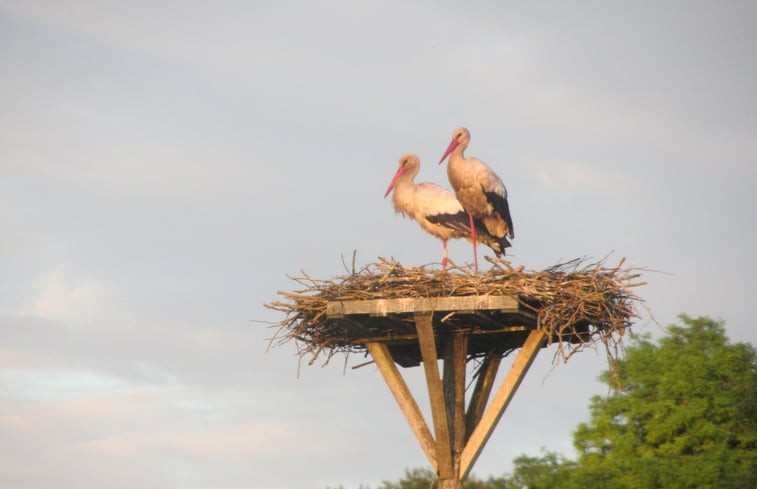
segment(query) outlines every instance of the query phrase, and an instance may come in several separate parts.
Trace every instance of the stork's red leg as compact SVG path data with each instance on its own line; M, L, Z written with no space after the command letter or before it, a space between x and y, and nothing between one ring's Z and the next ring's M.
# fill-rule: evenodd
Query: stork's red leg
M471 233L471 238L473 243L474 261L475 270L478 271L477 260L477 249L476 232L473 215L469 212L469 218Z
M448 261L447 244L447 239L443 239L443 257L442 264L443 270L446 270L447 265Z

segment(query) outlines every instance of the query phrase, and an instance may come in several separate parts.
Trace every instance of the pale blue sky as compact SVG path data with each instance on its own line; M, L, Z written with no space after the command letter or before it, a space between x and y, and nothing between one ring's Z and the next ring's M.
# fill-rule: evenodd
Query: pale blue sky
M343 273L342 260L357 250L358 265L389 255L410 266L440 261L441 245L411 222L396 216L383 194L402 153L417 152L423 161L419 179L447 185L445 168L436 165L455 127L466 125L473 135L467 154L486 160L507 184L517 235L511 250L513 264L536 269L579 256L627 258L628 264L666 272L644 274L649 285L638 290L663 325L682 312L725 319L731 339L757 343L752 317L757 236L757 47L755 2L551 2L525 6L519 2L216 2L0 1L0 229L0 486L16 488L322 488L343 484L348 489L400 477L404 468L427 463L374 366L344 371L341 357L326 367L303 367L298 378L294 346L265 352L272 331L250 320L281 320L261 305L298 286L286 278L302 269L321 278ZM501 475L519 453L538 454L539 446L571 455L571 430L584 418L590 395L605 391L594 379L605 366L602 353L587 352L550 373L553 350L546 350L533 367L474 470L479 476ZM450 243L450 258L460 264L472 260L468 243ZM410 369L411 384L419 388L420 371Z

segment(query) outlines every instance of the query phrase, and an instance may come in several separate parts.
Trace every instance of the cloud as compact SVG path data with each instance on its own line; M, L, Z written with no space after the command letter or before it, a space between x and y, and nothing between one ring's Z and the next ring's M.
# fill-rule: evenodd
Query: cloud
M50 394L0 399L0 459L0 477L7 486L12 481L31 483L34 466L42 469L34 475L48 480L42 486L49 486L55 478L63 478L71 483L87 478L86 484L102 484L110 480L118 487L123 478L138 480L144 486L166 477L166 483L177 484L185 471L196 472L196 480L212 479L225 472L249 486L250 480L279 480L288 460L308 460L314 463L327 462L354 449L355 440L332 431L331 427L299 419L277 406L255 401L260 395L270 396L272 392L260 393L196 389L176 384L158 389L147 389L122 383L115 389L107 385L95 385L89 375L73 372L66 383L77 382L80 386L71 390L72 396L60 398ZM130 475L128 466L140 465L139 473ZM92 465L84 469L80 462L87 459ZM9 384L1 382L3 392L8 392ZM247 470L251 465L257 469L256 475ZM34 375L26 374L26 380L33 379ZM277 484L268 487L286 487Z
M158 425L147 433L132 433L126 432L102 437L81 443L79 448L96 453L105 453L111 456L135 456L143 453L167 451L191 457L199 457L206 461L221 460L248 459L254 457L259 459L273 459L283 456L317 458L327 458L332 456L334 452L343 450L345 440L308 425L290 421L268 419L240 421L230 426L209 426L203 429L183 427L177 431L161 430ZM329 441L324 443L326 437Z
M107 293L103 285L87 279L71 279L60 269L54 269L37 279L35 297L29 299L27 304L21 306L17 314L23 316L33 316L53 321L59 321L70 326L90 323L106 309Z
M593 192L606 193L615 192L619 189L623 192L631 192L636 185L635 179L628 175L622 175L609 171L601 171L586 163L565 161L549 161L543 160L519 165L528 170L536 181L545 188L545 192L555 192L566 195L581 192Z
M59 369L50 370L32 369L16 369L10 368L0 373L0 385L8 398L27 399L43 401L54 401L74 399L78 399L85 395L101 397L107 397L124 390L124 382L113 377L85 370Z
M15 414L0 414L0 431L27 431L33 424L27 415ZM0 405L0 413L3 413L8 409L5 407Z

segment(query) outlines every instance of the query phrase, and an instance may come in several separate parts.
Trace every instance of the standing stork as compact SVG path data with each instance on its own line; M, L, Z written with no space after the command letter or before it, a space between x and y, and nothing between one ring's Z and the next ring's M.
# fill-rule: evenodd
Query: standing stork
M462 238L475 239L491 248L499 257L510 244L504 236L498 238L489 233L481 221L469 218L453 192L432 183L424 182L416 184L414 180L420 169L420 160L416 154L406 154L399 159L399 167L386 191L384 198L393 190L393 203L395 211L416 220L425 231L443 241L443 257L442 266L445 271L448 262L447 249L447 240L451 238ZM471 225L478 229L471 233Z
M480 220L485 230L495 239L514 238L514 231L507 198L507 191L501 180L487 164L474 157L464 157L463 153L470 141L470 132L465 128L461 127L453 131L452 140L441 159L440 164L449 156L449 161L447 171L449 180L455 192L456 197L469 217L471 237L473 243L474 261L477 271L476 227L471 224L476 220Z

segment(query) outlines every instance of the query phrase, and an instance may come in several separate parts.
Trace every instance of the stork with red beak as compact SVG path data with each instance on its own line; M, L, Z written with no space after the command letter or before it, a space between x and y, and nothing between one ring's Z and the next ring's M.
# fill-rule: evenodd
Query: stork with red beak
M504 236L498 238L490 234L481 221L469 218L453 192L429 182L413 183L420 169L420 159L414 154L406 154L400 158L398 169L385 193L385 197L393 191L393 203L395 211L417 221L423 229L443 241L443 254L442 267L446 270L448 260L447 249L447 240L451 238L462 238L475 239L491 248L499 257L510 244ZM472 234L471 227L478 228Z
M440 164L449 156L449 161L447 170L449 180L455 192L457 199L469 217L471 237L473 244L475 266L477 271L477 228L472 223L477 219L483 224L483 228L495 239L514 238L514 231L507 198L507 191L501 180L487 164L474 157L464 157L463 153L470 141L470 134L467 129L462 127L454 130L452 140L441 159Z

